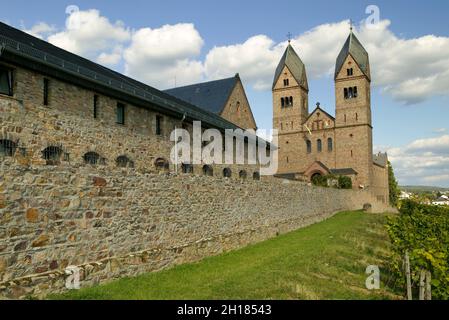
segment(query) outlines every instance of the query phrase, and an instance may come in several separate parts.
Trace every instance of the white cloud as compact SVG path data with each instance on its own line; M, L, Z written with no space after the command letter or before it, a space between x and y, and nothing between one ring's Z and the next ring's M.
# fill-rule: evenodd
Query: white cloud
M433 138L418 139L403 147L387 148L388 155L395 171L395 173L401 184L425 184L431 182L449 186L449 135L443 135L439 137Z
M190 84L201 80L203 75L203 67L202 62L194 59L199 55L204 42L199 33L195 28L193 24L178 24L174 25L166 25L156 29L144 28L137 31L133 34L130 46L124 51L125 69L125 73L147 83L162 89L174 86L175 82L179 85Z
M120 21L112 23L96 9L83 11L75 11L68 17L63 31L49 35L48 41L63 48L110 66L116 66L124 59L125 73L149 84L160 88L173 87L176 79L177 85L232 76L238 71L246 83L258 90L270 90L275 69L287 44L286 42L276 42L265 35L255 35L240 43L214 47L207 54L203 62L199 58L204 41L192 23L182 23L154 28L144 28L132 31ZM363 23L354 31L369 53L370 57L373 85L381 88L383 92L406 104L418 103L437 95L449 95L449 37L430 35L407 39L394 34L390 29L391 21L382 19L375 28L366 28ZM336 58L348 35L348 20L339 22L323 24L296 36L291 42L305 64L309 78L328 77L331 81L334 71ZM27 31L41 37L54 32L53 28L44 23L40 23Z
M102 52L106 54L115 48L120 44L129 40L131 35L130 30L125 27L123 23L119 21L112 23L105 17L100 15L98 10L93 9L85 11L75 11L69 15L66 21L66 25L65 30L49 36L48 41L53 44L69 51L95 60Z
M35 37L42 39L43 39L48 35L56 31L56 27L55 26L51 26L44 22L40 22L36 24L30 29L25 29L24 31Z
M121 61L123 53L123 47L119 46L118 46L110 53L103 52L98 56L97 61L99 64L110 66L114 66L118 64Z
M271 81L274 75L274 71L279 60L284 50L279 46L275 44L273 40L264 35L257 35L240 44L219 47L215 47L208 53L204 64L207 78L212 79L216 79L233 76L236 73L240 73L246 82L252 85L257 89L263 90L271 88Z
M435 133L443 133L447 132L447 128L438 128L433 131Z

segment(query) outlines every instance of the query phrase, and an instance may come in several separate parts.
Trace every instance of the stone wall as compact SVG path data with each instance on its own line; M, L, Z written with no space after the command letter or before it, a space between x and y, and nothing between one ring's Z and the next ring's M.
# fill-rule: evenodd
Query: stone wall
M261 181L232 179L205 176L143 173L133 169L117 169L65 166L22 166L3 160L0 164L1 175L0 182L0 296L12 298L23 298L28 295L41 296L49 292L59 292L64 290L65 268L70 265L80 266L82 271L82 286L88 286L113 279L162 269L182 263L196 261L208 256L235 249L326 219L337 211L359 209L367 202L377 205L368 192L310 187L302 183L264 177Z

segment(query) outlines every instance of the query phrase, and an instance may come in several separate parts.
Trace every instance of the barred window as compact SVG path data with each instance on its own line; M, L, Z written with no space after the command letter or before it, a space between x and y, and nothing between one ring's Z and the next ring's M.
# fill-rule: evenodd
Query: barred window
M0 140L0 156L6 157L10 157L14 156L15 152L15 151L17 147L16 143L10 140L2 139L4 140Z
M253 173L253 180L258 180L256 181L260 180L260 173L256 171L256 172Z
M206 176L213 176L213 168L209 165L204 165L203 168L203 174Z
M126 156L122 155L123 156L119 156L116 160L116 163L117 167L126 168L134 168L134 162L131 160Z
M185 174L189 174L193 173L193 165L185 163L183 163L182 166L182 172Z
M225 168L223 171L223 177L227 178L231 178L232 176L232 172L230 168Z
M155 166L157 170L168 170L169 168L169 163L166 159L162 158L157 158L155 162Z
M13 94L13 74L12 70L4 69L5 68L0 68L0 94L2 94L12 96Z
M63 151L61 147L55 146L50 146L46 148L42 151L42 153L43 159L46 160L46 164L49 165L58 165L60 162Z
M95 152L87 152L83 157L84 161L86 164L95 165L100 164L101 160L100 162L101 159L99 154Z

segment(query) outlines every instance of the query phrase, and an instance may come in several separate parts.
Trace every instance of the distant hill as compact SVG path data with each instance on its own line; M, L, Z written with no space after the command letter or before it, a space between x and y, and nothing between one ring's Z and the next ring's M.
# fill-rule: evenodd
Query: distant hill
M449 188L438 187L434 186L400 186L399 188L403 191L419 193L426 192L435 192L439 191L442 192L449 191Z

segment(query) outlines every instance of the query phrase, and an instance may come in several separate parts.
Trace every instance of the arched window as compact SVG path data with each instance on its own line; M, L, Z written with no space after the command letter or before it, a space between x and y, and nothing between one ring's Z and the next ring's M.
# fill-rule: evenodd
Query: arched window
M331 152L333 151L333 142L332 138L328 138L328 151Z
M61 156L63 152L61 148L57 146L49 146L42 151L42 158L46 160L46 164L49 165L58 165L60 162Z
M281 98L281 107L284 107L285 106L285 102L284 98Z
M319 139L317 141L317 150L318 152L322 152L322 141L323 140Z
M351 98L349 99L353 98L354 94L353 96L353 89L351 86L348 91L348 98Z
M293 106L293 98L291 95L289 98L289 105L292 106Z
M157 158L159 159L156 159L154 164L156 169L161 171L165 171L169 169L169 163L166 159L162 158Z
M260 173L256 171L256 172L253 173L253 180L258 180L256 181L260 180Z
M232 176L232 172L230 168L225 168L223 171L223 177L227 178L231 178Z
M127 156L123 155L121 156L120 156L116 159L116 163L117 167L125 168L129 167L130 168L134 168L134 162L130 160Z
M347 99L349 98L348 93L348 89L346 88L344 88L344 98Z
M358 94L357 91L357 87L354 87L353 90L353 97L356 98Z
M13 141L2 139L4 140L0 140L0 156L6 156L10 157L14 156L17 145Z
M239 175L240 179L241 179L245 180L247 177L247 172L245 170L241 170L239 173Z
M85 164L95 165L99 163L100 161L100 157L98 153L94 152L87 152L83 157Z
M185 163L182 163L182 172L185 174L189 174L193 173L193 165Z
M312 151L312 144L310 140L307 140L306 143L307 149L307 153L311 153Z
M204 175L207 176L213 176L213 168L209 165L204 165L202 170Z

